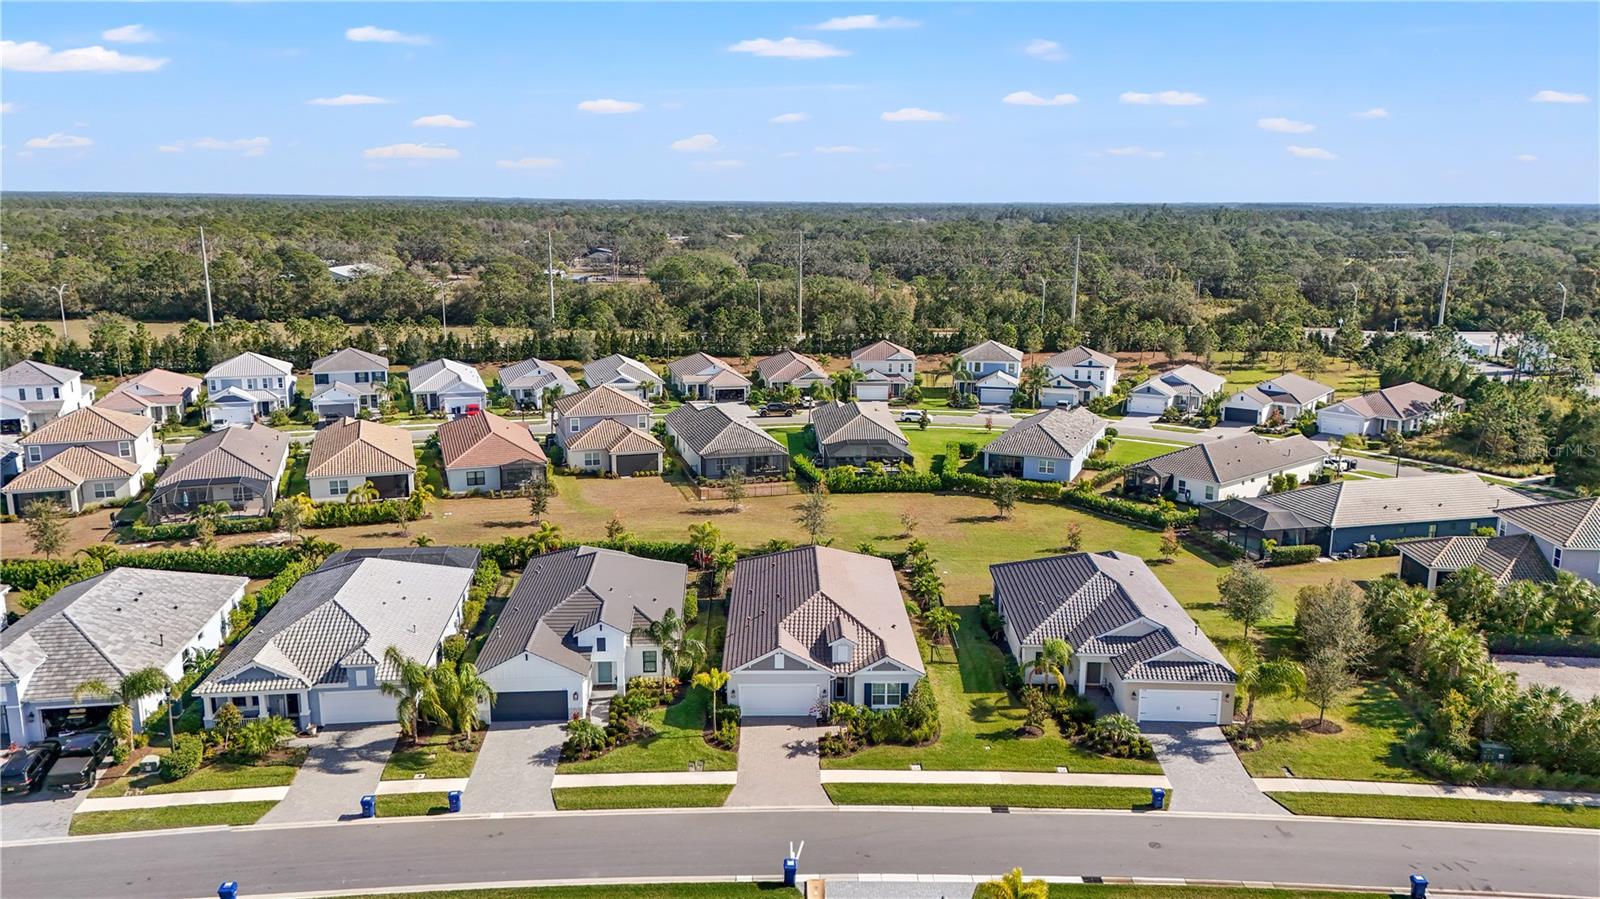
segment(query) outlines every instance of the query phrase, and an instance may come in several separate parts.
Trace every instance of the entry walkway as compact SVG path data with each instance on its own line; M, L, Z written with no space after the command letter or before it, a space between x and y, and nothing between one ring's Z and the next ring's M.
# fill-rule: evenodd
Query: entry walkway
M808 718L746 718L741 724L736 783L725 805L736 807L828 807L832 804L821 785L817 738L827 731Z
M466 787L464 801L465 807L473 813L511 813L556 810L550 790L565 733L561 724L507 721L490 724Z
M1173 807L1178 811L1239 813L1290 816L1288 811L1263 794L1245 769L1218 725L1170 724L1146 725L1142 727L1174 792Z
M360 797L376 793L382 773L399 736L398 724L390 723L325 729L308 741L310 753L282 801L262 818L262 823L273 824L324 822L360 815Z

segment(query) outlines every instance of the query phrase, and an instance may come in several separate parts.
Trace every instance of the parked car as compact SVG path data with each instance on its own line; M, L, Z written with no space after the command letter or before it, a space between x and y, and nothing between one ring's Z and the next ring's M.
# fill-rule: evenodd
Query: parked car
M57 758L57 751L54 746L37 744L17 751L0 770L0 794L33 793L43 787L47 773Z
M54 747L60 757L90 757L101 759L110 754L114 746L114 739L108 731L100 730L48 738L35 745Z
M1326 457L1323 461L1323 467L1343 472L1356 470L1357 465L1357 460L1351 459L1332 457Z
M901 412L899 419L900 422L920 423L928 419L928 414L925 410L917 409L909 409Z
M759 411L759 417L780 416L787 416L793 414L794 409L786 402L767 402Z
M44 778L44 785L52 790L63 792L72 792L92 788L96 783L99 769L103 760L103 756L68 756L62 755L50 767Z

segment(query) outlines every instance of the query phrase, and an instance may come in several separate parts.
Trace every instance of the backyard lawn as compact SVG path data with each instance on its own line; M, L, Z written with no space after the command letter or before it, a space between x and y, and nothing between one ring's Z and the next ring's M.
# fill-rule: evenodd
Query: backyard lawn
M831 800L838 805L953 806L1040 808L1078 808L1150 810L1151 793L1147 789L1115 787L1013 785L891 784L856 783L834 783L823 785ZM1172 791L1168 790L1168 801L1170 807Z
M579 787L557 788L551 791L556 808L563 811L574 810L687 807L721 807L733 788L728 784L698 784L694 785L652 785L609 787Z
M119 810L81 813L72 818L68 833L73 836L95 834L221 825L244 825L253 824L275 805L277 801L241 802L186 805L130 810Z
M1295 814L1304 815L1548 826L1559 827L1600 828L1600 808L1582 806L1472 799L1291 792L1277 792L1267 794Z
M463 778L470 776L477 757L477 748L481 748L482 734L477 734L472 751L457 751L450 744L455 735L447 732L423 733L417 746L413 746L407 737L401 736L382 774L382 780L414 780L419 773L427 779Z
M1131 438L1118 438L1104 457L1117 465L1130 465L1184 448L1187 444L1167 444ZM1094 472L1086 472L1084 476L1092 476Z
M699 689L690 689L683 700L671 706L655 708L644 716L646 723L656 731L655 735L617 748L598 758L582 761L561 763L557 771L563 774L686 771L692 762L701 761L707 771L729 771L737 769L737 760L734 753L712 747L703 740L701 726L708 716L706 691Z

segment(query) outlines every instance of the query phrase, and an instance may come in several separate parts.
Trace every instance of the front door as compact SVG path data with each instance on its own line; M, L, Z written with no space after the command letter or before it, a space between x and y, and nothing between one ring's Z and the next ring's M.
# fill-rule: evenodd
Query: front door
M1103 662L1087 662L1085 668L1085 686L1097 686L1101 685L1103 678Z
M596 662L596 677L597 685L602 686L615 686L614 669L614 663L607 661Z

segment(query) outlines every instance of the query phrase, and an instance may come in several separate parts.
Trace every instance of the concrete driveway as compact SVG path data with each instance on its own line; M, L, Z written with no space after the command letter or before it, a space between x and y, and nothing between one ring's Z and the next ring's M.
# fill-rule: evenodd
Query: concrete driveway
M757 807L790 806L827 806L832 805L821 785L817 738L827 730L808 718L746 718L741 722L736 783L725 805L730 806Z
M77 808L88 796L91 789L67 794L42 789L34 793L8 798L0 806L0 842L6 842L67 836L71 819Z
M375 792L399 734L398 724L390 723L324 729L316 736L299 742L310 747L308 758L292 782L287 796L263 817L263 823L302 823L331 821L360 814L360 797Z
M551 786L565 732L560 723L497 722L490 725L464 792L464 810L474 813L510 813L554 810Z
M1173 807L1186 812L1214 812L1289 815L1287 811L1262 793L1248 774L1219 727L1215 725L1166 723L1141 726L1174 790Z
M1492 658L1498 667L1516 674L1520 683L1562 688L1581 702L1600 696L1600 659L1576 657L1547 657L1516 655L1497 655Z

